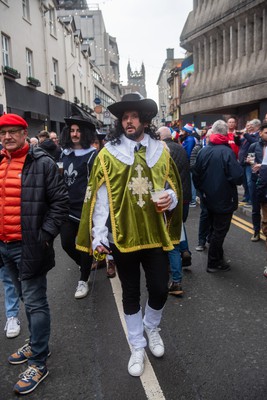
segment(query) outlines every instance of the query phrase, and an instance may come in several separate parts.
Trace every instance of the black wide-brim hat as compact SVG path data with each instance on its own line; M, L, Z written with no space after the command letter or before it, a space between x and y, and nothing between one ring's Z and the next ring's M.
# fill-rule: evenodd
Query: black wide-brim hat
M138 91L133 93L125 94L122 98L120 102L115 103L107 107L110 112L120 120L124 112L129 111L136 111L141 112L147 122L149 122L156 116L158 112L158 108L156 102L151 99L145 99Z
M96 127L92 120L88 119L90 118L85 118L79 115L75 115L68 117L64 118L66 125L70 127L71 125L76 124L79 126L81 126L80 125L88 128L91 130L95 131L96 129Z

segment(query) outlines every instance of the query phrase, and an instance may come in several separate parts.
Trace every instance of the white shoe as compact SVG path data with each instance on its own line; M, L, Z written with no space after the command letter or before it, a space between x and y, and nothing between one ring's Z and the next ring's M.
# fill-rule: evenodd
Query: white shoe
M160 335L159 334L160 328L156 328L150 329L145 326L144 326L146 334L147 334L149 344L149 348L152 353L155 357L161 357L164 355L164 351L165 351L163 342Z
M11 317L7 319L6 326L5 325L6 337L8 338L12 338L17 337L20 333L20 321L15 317Z
M144 370L145 348L137 348L139 349L132 348L132 354L129 361L128 366L128 371L131 376L135 376L137 377L142 375Z
M86 297L89 291L89 287L87 282L83 281L78 281L78 285L76 289L75 296L76 299L80 299Z

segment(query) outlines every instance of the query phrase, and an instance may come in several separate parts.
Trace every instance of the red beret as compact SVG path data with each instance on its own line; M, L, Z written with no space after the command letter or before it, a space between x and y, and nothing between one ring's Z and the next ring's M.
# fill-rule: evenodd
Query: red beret
M9 113L11 114L5 114L0 117L0 128L4 126L20 126L24 128L27 128L28 126L27 122L21 117L19 115L13 114Z

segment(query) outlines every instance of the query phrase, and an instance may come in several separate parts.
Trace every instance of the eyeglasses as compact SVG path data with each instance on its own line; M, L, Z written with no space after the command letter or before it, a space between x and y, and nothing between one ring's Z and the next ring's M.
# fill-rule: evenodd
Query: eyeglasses
M6 130L0 130L0 136L1 138L6 136L7 132L10 136L13 136L18 132L23 130L23 128L19 127L21 128Z

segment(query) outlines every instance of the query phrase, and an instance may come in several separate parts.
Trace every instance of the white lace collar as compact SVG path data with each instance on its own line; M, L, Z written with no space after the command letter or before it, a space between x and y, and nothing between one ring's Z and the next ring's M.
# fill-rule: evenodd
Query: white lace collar
M133 165L134 161L135 154L134 149L136 145L136 142L127 138L123 133L120 137L121 142L120 144L112 145L110 142L106 143L105 148L116 158L120 161L128 165ZM164 147L161 141L152 139L148 134L145 134L141 142L142 146L146 147L146 160L148 167L152 167L156 164L160 157L163 151Z

